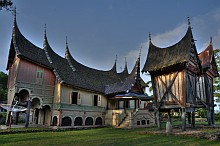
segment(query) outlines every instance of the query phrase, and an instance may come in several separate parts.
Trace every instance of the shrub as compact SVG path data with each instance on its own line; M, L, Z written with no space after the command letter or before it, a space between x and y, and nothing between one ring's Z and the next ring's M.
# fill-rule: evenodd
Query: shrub
M0 125L4 125L6 120L7 114L5 111L4 113L0 113Z

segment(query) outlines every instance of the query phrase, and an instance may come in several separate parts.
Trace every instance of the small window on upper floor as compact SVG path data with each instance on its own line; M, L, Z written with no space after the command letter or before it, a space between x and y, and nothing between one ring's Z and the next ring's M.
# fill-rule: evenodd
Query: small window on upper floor
M93 105L96 106L98 106L98 95L94 95L94 101Z
M42 84L43 82L44 75L44 71L42 70L37 70L36 75L36 83L38 84Z
M77 104L78 94L78 92L72 92L71 97L71 104Z

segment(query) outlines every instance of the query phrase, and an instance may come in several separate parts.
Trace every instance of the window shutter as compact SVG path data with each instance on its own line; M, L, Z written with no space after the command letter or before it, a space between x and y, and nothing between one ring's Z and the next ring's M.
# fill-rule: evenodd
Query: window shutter
M101 106L101 96L99 94L98 99L98 106Z
M69 99L71 105L72 103L72 92L69 93Z
M78 93L77 100L77 104L80 105L81 103L81 98L80 93Z

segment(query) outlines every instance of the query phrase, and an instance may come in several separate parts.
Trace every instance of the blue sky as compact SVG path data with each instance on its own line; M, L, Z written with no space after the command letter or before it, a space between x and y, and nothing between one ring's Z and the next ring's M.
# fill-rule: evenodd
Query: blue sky
M119 73L124 66L125 56L127 59L129 71L134 65L140 50L142 47L141 66L145 63L148 47L148 35L151 31L152 41L156 46L164 47L172 45L180 40L186 32L187 28L187 18L189 15L193 29L193 33L196 43L198 53L207 46L211 35L213 38L214 48L220 48L220 0L129 0L64 0L66 1L56 0L51 1L47 0L26 0L18 1L13 1L17 8L17 22L21 32L24 36L34 44L42 48L43 44L44 24L47 24L47 34L48 40L51 46L59 55L64 56L65 52L65 39L68 35L68 43L72 56L80 62L91 67L103 70L109 70L113 65L117 54L117 64ZM13 16L9 11L1 10L0 13L0 66L0 71L8 72L4 69L6 68L13 23Z

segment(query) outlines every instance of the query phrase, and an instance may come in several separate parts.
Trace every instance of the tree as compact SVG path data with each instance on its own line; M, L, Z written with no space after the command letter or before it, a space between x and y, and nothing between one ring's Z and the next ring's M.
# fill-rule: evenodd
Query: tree
M12 4L14 3L10 0L0 0L0 9L1 11L3 7L4 8L7 10L13 9L12 8Z
M7 85L8 75L1 71L0 72L0 101L2 101L7 99Z
M220 100L220 76L219 76L213 79L213 85L214 97L218 97L219 102ZM215 51L214 49L214 55L217 67L218 72L220 73L220 49L216 49Z

